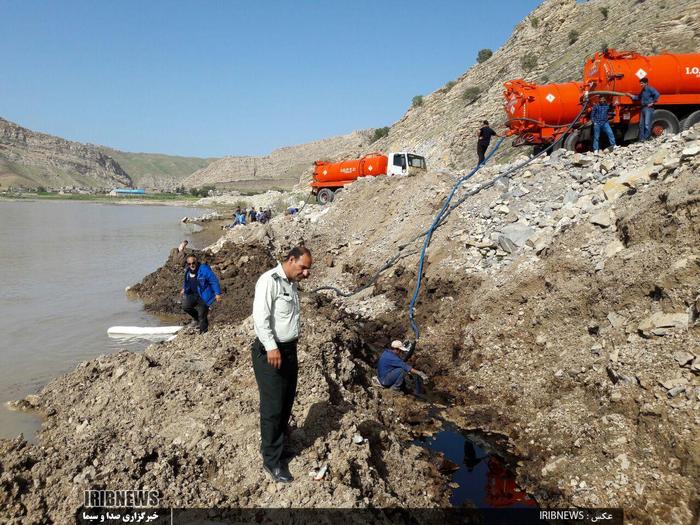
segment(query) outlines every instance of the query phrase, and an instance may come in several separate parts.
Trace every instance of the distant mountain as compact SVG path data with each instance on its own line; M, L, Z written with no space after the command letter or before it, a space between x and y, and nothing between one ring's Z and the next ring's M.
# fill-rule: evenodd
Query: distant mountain
M0 190L9 186L33 188L40 186L48 188L75 187L109 189L123 186L167 190L180 186L183 180L194 172L207 166L216 159L173 156L160 154L125 152L102 146L78 143L47 134L33 131L4 119L0 118Z
M7 120L0 118L0 190L12 186L35 187L40 186L55 188L67 186L110 189L116 186L132 186L133 182L131 178L113 158L100 150L97 146L78 143L50 135L29 130Z
M343 156L350 157L356 155L371 143L371 130L362 130L345 135L332 137L304 144L280 148L273 151L268 155L259 157L232 156L222 158L195 172L184 180L185 186L195 186L212 185L239 190L260 191L271 188L286 190L296 185L302 176L311 172L313 161L321 159L333 160Z
M125 152L105 147L99 147L103 152L116 160L129 175L135 187L146 188L171 189L181 185L186 178L196 171L205 168L210 164L219 159L215 158L184 157L152 153L137 153Z

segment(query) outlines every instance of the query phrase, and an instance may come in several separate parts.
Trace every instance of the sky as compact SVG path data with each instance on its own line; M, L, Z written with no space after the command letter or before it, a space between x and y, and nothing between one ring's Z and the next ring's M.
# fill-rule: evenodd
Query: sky
M278 147L294 145L367 128L388 126L402 117L415 95L430 93L464 73L474 62L480 48L496 49L505 43L515 25L539 4L540 0L436 0L432 3L410 0L316 0L199 1L0 0L0 116L31 129L86 143L98 144L133 152L153 152L187 156L264 155Z

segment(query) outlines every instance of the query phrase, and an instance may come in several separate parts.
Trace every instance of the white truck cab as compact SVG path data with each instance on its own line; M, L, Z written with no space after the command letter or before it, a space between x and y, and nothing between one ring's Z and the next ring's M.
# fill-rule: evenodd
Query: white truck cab
M426 161L424 157L408 152L391 152L388 154L387 175L406 175L410 168L425 170L427 169Z

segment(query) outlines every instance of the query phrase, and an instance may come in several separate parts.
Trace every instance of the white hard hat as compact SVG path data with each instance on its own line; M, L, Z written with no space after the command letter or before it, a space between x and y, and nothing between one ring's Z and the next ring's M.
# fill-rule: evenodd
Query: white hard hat
M402 350L400 351L408 352L409 348L406 346L404 346L403 342L399 340L396 340L392 341L391 346L392 348Z

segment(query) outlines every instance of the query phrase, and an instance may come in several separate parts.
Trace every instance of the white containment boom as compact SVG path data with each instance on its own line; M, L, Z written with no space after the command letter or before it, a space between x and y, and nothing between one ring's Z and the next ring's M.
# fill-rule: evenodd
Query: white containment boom
M127 326L114 326L107 329L108 336L162 336L173 335L183 328L180 326L163 326L149 327Z

